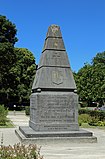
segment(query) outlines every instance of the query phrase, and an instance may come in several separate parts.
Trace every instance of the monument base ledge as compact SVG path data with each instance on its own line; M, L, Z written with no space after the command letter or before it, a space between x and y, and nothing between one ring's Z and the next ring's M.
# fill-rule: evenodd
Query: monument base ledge
M28 126L23 126L19 127L19 129L15 130L15 132L19 138L22 143L27 144L38 144L51 142L55 143L58 142L62 142L79 143L95 143L97 142L97 138L93 136L93 133L86 130L81 129L78 131L68 131L52 132L37 132L33 130L33 129Z

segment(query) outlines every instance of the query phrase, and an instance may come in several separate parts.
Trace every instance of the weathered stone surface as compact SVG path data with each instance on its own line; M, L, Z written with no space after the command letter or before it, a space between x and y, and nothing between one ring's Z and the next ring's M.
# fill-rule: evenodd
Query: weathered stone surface
M53 25L49 27L41 57L37 72L36 73L35 79L33 83L32 89L32 93L30 99L30 116L29 127L20 127L20 134L17 130L17 132L20 136L21 140L25 140L21 138L21 133L25 136L27 138L31 138L31 141L33 137L35 140L38 138L42 140L42 138L44 139L48 138L59 139L71 138L71 142L75 138L80 140L83 139L83 141L89 140L96 141L96 137L95 139L92 135L92 133L80 130L79 131L78 120L78 96L76 93L76 86L70 66L67 54L65 48L61 33L59 26Z
M19 138L22 143L25 144L33 144L31 143L40 145L44 144L45 145L51 144L54 143L52 144L57 144L58 146L58 143L62 145L64 143L72 144L75 143L95 143L97 142L97 138L93 136L93 134L91 132L83 130L76 131L62 132L37 132L31 128L29 127L27 127L23 126L25 127L20 127L18 131L17 129L15 132Z
M58 38L62 38L61 31L60 32L60 27L56 25L51 25L48 29L48 31L46 37L46 38L51 37L53 37L56 38L54 37Z
M57 50L60 51L58 50L65 51L65 48L62 38L55 38L49 37L45 40L44 49L43 47L43 52L46 50Z
M67 54L65 48L61 33L59 26L53 25L49 27L41 57L37 72L36 71L36 76L33 84L32 89L33 92L30 99L30 105L31 109L30 114L30 119L29 126L36 131L69 131L78 130L78 112L77 114L78 108L78 98L76 93L74 93L76 87L72 72L70 66Z
M27 127L24 126L22 126L18 128L23 132L23 133L25 136L26 137L32 138L39 137L85 137L83 136L87 137L85 136L90 137L92 137L92 132L91 132L84 130L80 129L79 131L66 131L54 132L56 131L48 132L39 132L35 131L31 128L26 126Z
M77 96L75 93L69 92L64 92L66 93L60 92L43 92L39 93L33 93L31 96L31 102L30 104L31 108L30 117L30 121L29 126L33 128L36 131L67 131L78 130L78 117L77 106L78 108L77 101L78 101Z
M68 61L67 53L64 51L50 50L50 52L49 54L49 50L47 50L43 53L42 53L39 65L38 64L38 68L43 67L41 66L52 67L57 67L70 68L69 59Z
M44 48L42 52L41 58L36 75L36 77L33 83L32 89L34 93L39 87L42 90L49 90L56 89L54 90L62 89L63 91L67 90L71 91L76 89L76 87L72 72L70 66L68 58L64 45L59 26L53 25L49 27L46 39L45 40Z
M33 86L33 92L36 91L39 87L42 91L45 90L51 90L52 92L52 88L54 90L55 88L55 90L59 89L57 90L63 89L63 91L69 90L67 91L75 90L76 88L76 87L73 80L72 81L73 77L72 72L71 73L70 68L66 68L54 67L48 67L50 68L46 67L47 68L43 67L39 70L37 70L36 78L35 78Z

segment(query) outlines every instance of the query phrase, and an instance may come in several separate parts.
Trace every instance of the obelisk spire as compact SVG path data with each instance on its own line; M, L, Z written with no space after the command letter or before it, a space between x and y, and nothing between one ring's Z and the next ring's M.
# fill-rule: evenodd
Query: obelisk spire
M61 30L60 32L60 27L56 25L51 25L48 29L48 30L45 41L44 47L42 52L44 52L46 50L64 50L65 52L65 48L64 43L62 37Z
M61 38L62 38L61 31L60 32L60 27L58 25L52 24L54 25L49 26L48 31L46 37L46 38L49 37L53 37L56 38L54 37Z
M42 92L43 91L47 90L52 91L61 91L59 90L68 91L72 91L76 89L75 81L74 81L72 72L70 66L67 54L65 48L62 36L60 29L60 27L56 25L51 25L48 29L48 31L45 40L44 46L41 57L36 74L32 89L34 93L35 92L40 88Z

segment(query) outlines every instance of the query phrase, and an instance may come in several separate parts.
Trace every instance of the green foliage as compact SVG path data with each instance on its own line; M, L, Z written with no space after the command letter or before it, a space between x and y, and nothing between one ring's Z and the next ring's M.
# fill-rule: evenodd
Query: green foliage
M35 59L33 55L28 49L22 48L16 48L14 49L16 56L15 65L11 68L10 72L11 78L9 81L10 84L11 82L11 90L9 90L9 99L10 97L11 101L14 101L21 104L22 103L28 103L29 101L29 97L31 93L31 89L33 80L35 74L35 70L36 66L35 63Z
M79 121L81 121L83 123L88 123L90 120L90 116L87 114L82 114L80 115L79 116Z
M1 98L0 103L4 103L3 104L7 103L8 99L8 92L10 88L10 84L8 80L11 78L9 72L12 67L15 63L15 59L16 57L14 51L14 45L17 40L16 36L15 36L17 31L16 28L16 26L11 22L7 19L6 18L5 16L0 15L0 100Z
M90 121L90 116L87 114L80 114L78 117L78 122L80 127L82 124L83 123L89 123Z
M0 126L2 126L6 125L7 119L8 110L6 108L6 111L3 105L0 105Z
M31 92L32 82L35 74L35 70L36 66L35 63L35 59L33 55L28 49L22 48L14 48L14 45L17 40L16 35L17 32L15 24L14 24L8 20L5 16L1 16L0 14L0 104L8 105L12 103L12 105L17 104L29 103L29 97Z
M98 117L98 119L100 115L100 111L96 110L92 110L90 111L89 112L90 116L93 117Z
M79 115L84 114L90 114L91 111L93 111L85 108L82 108L78 110Z
M35 71L36 67L35 63L35 59L33 55L28 49L22 48L14 48L15 58L15 64L13 64L11 68L10 67L8 71L6 70L4 70L2 74L3 74L2 78L1 79L1 88L0 92L1 98L4 104L7 103L13 103L14 105L14 102L19 104L28 103L29 103L29 97L31 93L31 90L33 79L35 75Z
M0 73L2 73L4 71L8 71L14 63L15 57L14 50L12 49L14 49L11 43L7 42L3 42L5 43L0 43Z
M16 144L13 146L8 145L10 146L1 146L0 149L0 159L43 159L43 158L40 154L40 148L39 148L35 145L31 145L33 144L26 146L22 144L22 146L19 142L19 144Z
M95 110L83 109L79 109L79 118L78 119L80 127L82 124L83 123L87 123L92 126L105 126L105 111Z
M102 121L105 120L105 111L96 110L92 110L81 108L83 109L79 109L78 113L81 115L82 114L87 114L91 116L92 117L98 118L98 119Z
M8 42L13 44L14 45L17 40L17 38L15 36L17 31L16 28L15 24L14 24L7 19L6 16L4 16L0 15L0 43L4 43L4 42L8 43Z
M105 121L105 111L99 111L99 120L101 121Z
M25 113L26 115L30 115L30 106L25 106Z
M105 122L99 121L97 122L97 126L105 126Z
M99 118L94 116L92 118L90 115L90 121L88 123L89 125L94 126L98 126L97 123L99 122Z
M92 61L93 65L95 65L99 64L99 63L103 65L104 63L105 65L105 51L101 53L97 53L96 57L94 57Z
M79 99L82 104L84 102L88 104L85 104L85 106L91 106L92 101L99 102L101 106L102 105L105 99L105 51L101 53L99 53L95 56L97 57L94 57L91 65L89 64L84 64L86 65L82 68L76 73L74 73L74 77L77 85L78 95L79 93Z

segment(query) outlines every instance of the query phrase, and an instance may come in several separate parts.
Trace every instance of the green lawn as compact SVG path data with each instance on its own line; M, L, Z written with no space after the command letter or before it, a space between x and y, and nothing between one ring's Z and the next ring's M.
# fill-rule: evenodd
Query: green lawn
M0 128L14 128L14 125L13 124L9 119L6 123L6 125L0 125Z

